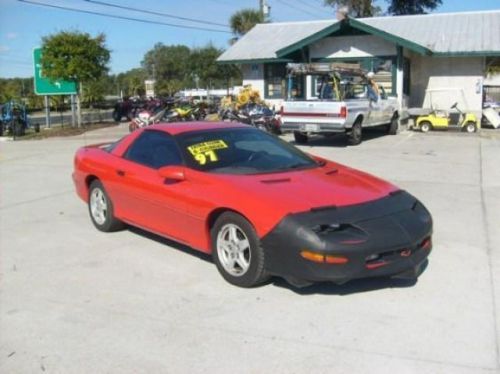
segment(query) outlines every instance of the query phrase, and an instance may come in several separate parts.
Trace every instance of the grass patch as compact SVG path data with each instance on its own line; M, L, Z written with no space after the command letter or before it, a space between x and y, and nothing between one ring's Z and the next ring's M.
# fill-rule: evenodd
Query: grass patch
M105 122L101 123L91 124L84 125L80 128L68 126L69 127L52 127L50 130L40 129L40 132L36 132L33 128L28 129L25 135L21 137L16 137L15 141L22 140L37 140L55 137L61 137L74 136L82 134L86 132L108 127L116 126L120 124L114 122Z

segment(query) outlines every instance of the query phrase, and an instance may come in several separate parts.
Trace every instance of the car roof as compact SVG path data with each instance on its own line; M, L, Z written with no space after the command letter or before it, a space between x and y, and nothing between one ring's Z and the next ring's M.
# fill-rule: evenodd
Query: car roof
M147 129L164 131L172 135L175 135L190 132L205 130L227 129L230 128L248 128L250 126L238 123L220 122L200 122L189 122L167 123L159 123L154 125L148 126Z

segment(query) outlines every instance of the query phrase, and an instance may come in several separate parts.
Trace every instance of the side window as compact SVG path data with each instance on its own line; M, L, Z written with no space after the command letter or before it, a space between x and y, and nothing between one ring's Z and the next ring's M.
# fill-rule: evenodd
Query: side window
M124 156L125 159L153 168L157 169L164 166L182 164L182 159L177 146L171 135L158 131L150 130L146 130L136 139L126 152Z

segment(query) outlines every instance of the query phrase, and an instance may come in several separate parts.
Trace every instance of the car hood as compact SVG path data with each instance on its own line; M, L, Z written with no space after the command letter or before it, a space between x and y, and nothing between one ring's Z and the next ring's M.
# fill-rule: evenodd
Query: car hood
M239 193L243 193L246 199L255 199L260 203L270 206L284 214L300 212L315 209L334 206L338 207L358 204L379 199L398 189L393 185L366 173L332 162L328 162L324 166L310 169L278 173L253 175L218 175L219 178L226 179L226 183L234 187Z

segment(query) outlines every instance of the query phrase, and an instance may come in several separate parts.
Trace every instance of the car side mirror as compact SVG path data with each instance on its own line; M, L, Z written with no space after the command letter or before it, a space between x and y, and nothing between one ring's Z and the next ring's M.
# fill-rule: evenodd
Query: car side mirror
M173 165L171 166L167 166L161 167L158 171L159 176L163 178L168 181L175 181L179 182L185 180L185 174L184 167Z

